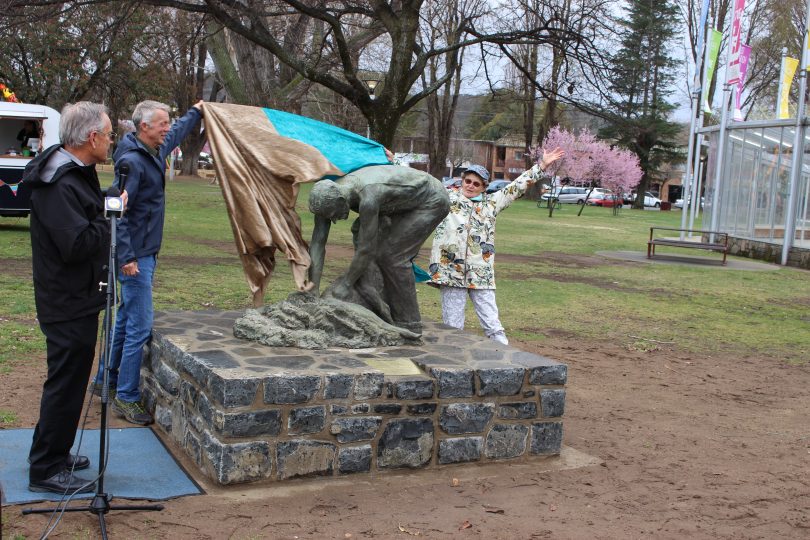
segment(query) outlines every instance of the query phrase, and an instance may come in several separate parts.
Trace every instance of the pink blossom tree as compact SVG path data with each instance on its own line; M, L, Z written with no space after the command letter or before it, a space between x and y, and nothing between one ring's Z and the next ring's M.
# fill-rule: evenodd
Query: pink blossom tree
M604 142L599 140L588 130L583 128L577 136L555 125L547 135L542 144L534 150L534 156L539 158L544 150L560 147L565 151L565 156L552 166L548 172L559 177L564 177L581 184L589 184L592 188L598 186L608 189L618 197L634 188L641 181L642 173L638 158L634 153L624 149L614 148ZM614 206L614 213L618 212L618 206Z

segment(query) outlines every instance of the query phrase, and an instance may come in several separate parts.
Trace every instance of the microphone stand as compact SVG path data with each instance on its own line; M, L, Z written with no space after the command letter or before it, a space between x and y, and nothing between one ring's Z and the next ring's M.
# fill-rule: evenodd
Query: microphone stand
M87 507L79 507L28 509L21 510L23 515L43 513L51 513L55 511L71 512L88 511L97 515L99 523L102 540L107 540L107 535L105 515L111 510L135 511L133 510L156 511L164 510L164 506L160 504L144 505L109 505L114 496L104 492L104 481L107 464L107 440L109 431L107 417L109 398L109 386L110 354L112 347L111 331L114 327L113 312L115 301L114 297L117 239L116 241L117 217L123 209L116 212L110 212L111 238L108 265L107 283L99 282L99 290L106 286L106 304L102 327L102 347L100 360L104 366L101 396L101 408L99 438L99 473L97 478L95 495ZM120 175L125 178L125 174Z

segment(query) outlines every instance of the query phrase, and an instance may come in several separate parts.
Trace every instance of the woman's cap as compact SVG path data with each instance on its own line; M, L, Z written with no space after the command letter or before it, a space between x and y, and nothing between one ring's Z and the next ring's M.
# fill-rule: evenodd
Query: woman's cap
M483 180L485 184L489 184L490 175L487 169L481 165L475 164L468 166L464 171L464 173L470 172L475 174L479 176Z

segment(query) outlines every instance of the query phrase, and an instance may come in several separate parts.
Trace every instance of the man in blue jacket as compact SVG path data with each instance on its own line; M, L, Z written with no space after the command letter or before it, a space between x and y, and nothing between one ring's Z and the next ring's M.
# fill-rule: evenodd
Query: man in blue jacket
M34 291L38 322L46 339L48 375L43 387L39 414L29 455L29 490L38 492L72 493L94 491L94 481L76 477L73 472L90 467L87 456L70 454L80 419L85 389L91 373L97 339L99 313L105 306L105 294L99 284L106 280L110 241L110 226L104 215L104 198L94 166L105 161L114 135L110 120L103 105L85 101L64 106L61 114L60 137L62 144L49 147L27 165L23 179L32 190L30 226Z
M168 106L157 101L144 101L135 106L132 119L137 131L129 134L120 141L113 155L118 179L122 170L128 168L128 173L119 189L128 193L128 207L117 228L117 261L121 286L121 302L118 310L110 359L110 387L116 387L116 394L111 407L113 413L134 424L147 425L153 422L152 416L143 408L139 387L142 350L151 335L153 319L152 284L158 254L162 240L165 209L165 173L167 156L195 129L199 129L202 101L198 102L181 118L171 125ZM96 388L102 379L102 366L96 379Z

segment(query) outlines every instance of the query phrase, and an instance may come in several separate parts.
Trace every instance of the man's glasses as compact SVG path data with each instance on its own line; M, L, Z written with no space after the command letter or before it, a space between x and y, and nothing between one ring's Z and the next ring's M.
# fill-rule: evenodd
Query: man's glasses
M477 188L483 186L483 184L482 183L472 179L468 178L464 178L462 182L466 185L470 185Z
M99 133L105 136L107 136L110 141L115 141L117 134L116 132L112 131L108 132L96 131L96 133Z

